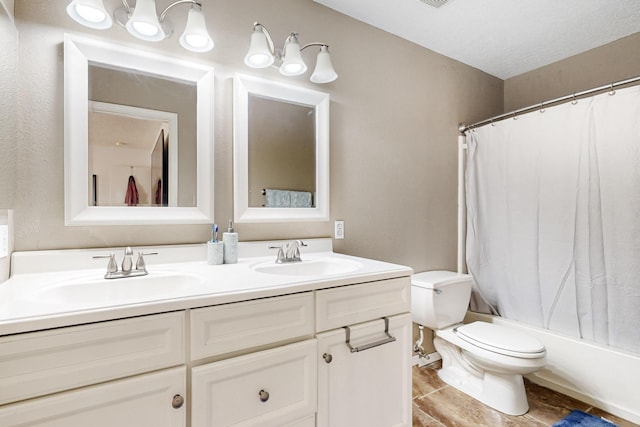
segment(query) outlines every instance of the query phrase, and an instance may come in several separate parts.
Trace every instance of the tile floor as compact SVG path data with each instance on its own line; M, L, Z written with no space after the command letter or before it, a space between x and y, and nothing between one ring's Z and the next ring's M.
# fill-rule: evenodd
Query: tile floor
M596 416L603 417L615 423L620 427L638 427L638 425L622 419L590 405L525 380L525 384L530 408L527 414L520 416L510 416L490 408L441 381L436 372L441 367L440 362L420 368L413 366L413 427L520 427L524 426L539 427L550 426L568 414L572 409L578 409Z

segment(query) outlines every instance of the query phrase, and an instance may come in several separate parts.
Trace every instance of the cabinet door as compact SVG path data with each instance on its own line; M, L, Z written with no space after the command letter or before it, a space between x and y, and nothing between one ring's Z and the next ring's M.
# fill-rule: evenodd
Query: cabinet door
M359 347L359 351L352 352L346 343L346 330L343 328L318 334L318 404L317 427L411 427L411 373L410 368L411 346L411 314L404 314L389 318L389 334L395 337L395 341L367 348L369 344L386 340L384 320L377 320L350 327L350 342L353 347Z
M0 407L0 425L4 427L123 427L184 427L186 423L186 404L177 406L178 401L174 402L174 395L186 396L186 368L182 367L112 382Z
M317 344L315 339L305 341L192 368L192 427L241 427L258 426L262 427L307 426L317 407Z

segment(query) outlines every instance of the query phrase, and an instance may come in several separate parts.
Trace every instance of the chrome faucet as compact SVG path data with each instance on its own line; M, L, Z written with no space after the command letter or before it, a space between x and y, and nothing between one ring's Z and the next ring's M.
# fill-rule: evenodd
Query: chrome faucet
M274 262L279 263L298 262L302 261L300 256L300 252L299 248L308 246L301 240L296 240L284 244L279 246L269 246L270 249L278 249L277 260Z
M132 247L127 246L124 251L124 257L121 266L121 270L118 270L118 266L116 261L115 254L112 253L106 256L94 256L93 259L106 258L110 258L107 267L107 271L104 277L106 279L112 279L143 276L148 274L143 256L150 255L157 255L157 252L145 253L139 252L135 267L133 270L133 263L132 259L133 253Z

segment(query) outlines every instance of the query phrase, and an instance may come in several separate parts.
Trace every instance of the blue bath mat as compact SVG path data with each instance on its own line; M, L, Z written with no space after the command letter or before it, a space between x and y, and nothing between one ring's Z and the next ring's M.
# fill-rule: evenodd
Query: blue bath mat
M571 411L571 413L561 420L553 425L552 427L617 427L616 425L608 421L578 410Z

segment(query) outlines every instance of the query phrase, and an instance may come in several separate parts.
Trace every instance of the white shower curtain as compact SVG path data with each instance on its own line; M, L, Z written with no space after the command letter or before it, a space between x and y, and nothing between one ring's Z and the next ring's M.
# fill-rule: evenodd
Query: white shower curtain
M474 277L482 297L502 316L616 348L640 353L640 88L634 87L608 93L512 118L478 128L467 133L466 201L467 205L467 266Z

